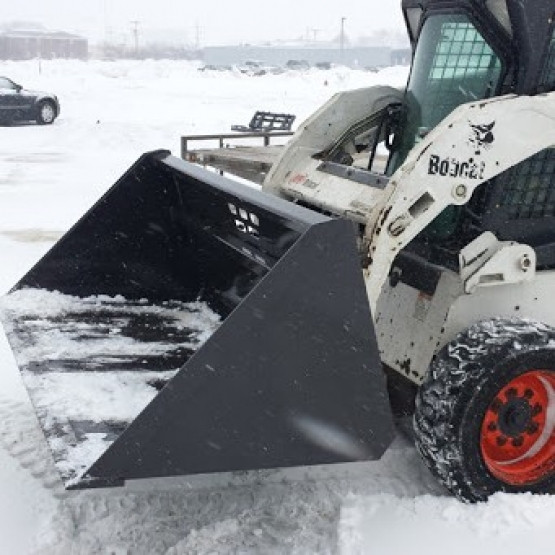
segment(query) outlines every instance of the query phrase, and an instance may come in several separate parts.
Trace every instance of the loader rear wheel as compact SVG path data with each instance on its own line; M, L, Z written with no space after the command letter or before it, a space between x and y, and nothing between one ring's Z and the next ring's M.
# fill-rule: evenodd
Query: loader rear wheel
M478 323L460 334L436 355L428 375L417 395L414 422L416 445L428 467L444 486L463 501L481 501L497 491L546 493L555 491L555 329L536 322L512 319L496 319Z

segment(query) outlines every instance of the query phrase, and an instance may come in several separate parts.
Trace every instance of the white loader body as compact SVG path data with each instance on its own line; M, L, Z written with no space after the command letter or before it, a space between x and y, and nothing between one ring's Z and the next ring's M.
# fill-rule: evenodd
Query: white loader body
M362 91L366 97L365 107L372 106L374 118L366 113L365 120L372 126L387 103L400 100L394 89L377 87L353 92L353 104L347 92L335 97L301 126L266 179L264 188L287 198L351 220L365 229L360 247L368 296L375 320L382 362L419 384L426 374L433 355L459 332L479 320L493 315L525 317L555 325L555 311L549 309L549 296L555 282L555 271L537 273L535 250L524 244L498 241L493 233L486 232L462 249L459 256L459 273L439 267L441 275L433 296L402 283L389 284L388 278L395 269L394 261L399 252L449 206L466 204L477 187L531 156L555 144L555 93L535 97L507 96L463 105L458 108L414 147L401 167L394 173L385 187L386 178L376 185L354 181L347 171L344 177L321 171L322 157L318 155L333 146L331 130L341 129L339 143L348 136L347 122L354 128L360 121L361 111L346 114L350 106L355 106ZM486 125L494 121L493 142L481 146L472 126Z

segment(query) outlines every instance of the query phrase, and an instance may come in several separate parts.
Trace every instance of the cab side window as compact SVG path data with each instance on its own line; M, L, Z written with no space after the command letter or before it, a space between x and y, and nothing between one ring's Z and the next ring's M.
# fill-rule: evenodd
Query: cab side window
M539 91L542 92L550 91L555 89L555 28L554 28L549 46L546 53L544 65L539 82Z

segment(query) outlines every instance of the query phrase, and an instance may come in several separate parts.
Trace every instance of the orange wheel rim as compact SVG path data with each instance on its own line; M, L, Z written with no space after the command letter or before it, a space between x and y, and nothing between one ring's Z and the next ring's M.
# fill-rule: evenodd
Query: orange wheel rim
M531 370L513 379L496 394L486 410L481 427L480 444L482 455L485 463L492 475L508 484L519 486L532 484L555 474L555 375L547 370Z

